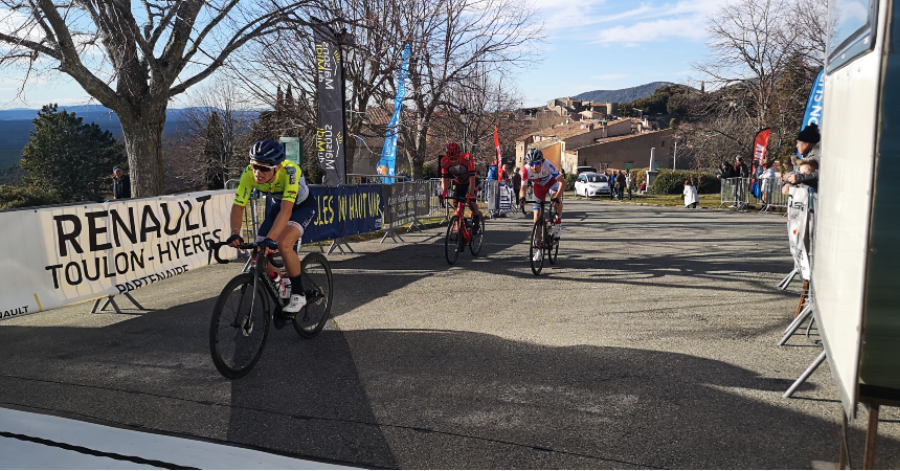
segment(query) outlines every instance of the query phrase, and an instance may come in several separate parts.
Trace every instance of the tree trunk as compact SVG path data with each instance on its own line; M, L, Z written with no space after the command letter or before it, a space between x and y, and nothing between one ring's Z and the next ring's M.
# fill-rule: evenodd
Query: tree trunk
M162 111L135 117L126 117L119 113L128 160L133 197L145 197L162 195L165 191L163 162L161 153L162 145L162 135L166 117L164 107Z

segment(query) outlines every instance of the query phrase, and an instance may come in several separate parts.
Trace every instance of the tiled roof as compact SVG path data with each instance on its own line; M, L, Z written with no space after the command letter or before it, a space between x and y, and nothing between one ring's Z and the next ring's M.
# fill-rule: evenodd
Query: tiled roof
M602 139L601 141L576 148L568 150L576 151L587 148L605 144L638 137L645 136L652 134L661 133L672 130L665 129L667 130L662 130L642 133L634 134L629 134L607 138Z

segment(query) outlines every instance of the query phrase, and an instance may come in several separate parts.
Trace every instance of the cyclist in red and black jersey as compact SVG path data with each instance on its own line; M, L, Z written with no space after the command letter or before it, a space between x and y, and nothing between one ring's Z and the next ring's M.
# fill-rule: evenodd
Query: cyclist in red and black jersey
M442 182L442 197L446 199L451 180L454 187L453 197L467 201L473 214L478 214L479 218L474 218L476 233L478 229L478 225L483 216L479 210L476 200L477 179L473 156L467 153L461 153L460 146L456 143L449 143L446 148L446 155L441 159L440 163Z

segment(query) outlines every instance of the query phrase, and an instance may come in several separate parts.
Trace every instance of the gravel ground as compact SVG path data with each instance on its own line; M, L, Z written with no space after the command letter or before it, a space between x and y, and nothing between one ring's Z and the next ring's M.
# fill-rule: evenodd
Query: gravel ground
M236 264L205 268L137 291L134 296L150 311L127 310L125 314L88 314L90 303L0 322L0 405L122 427L243 444L288 454L372 467L407 468L809 468L813 460L838 460L841 407L826 364L789 400L780 396L822 350L798 335L784 348L775 345L797 306L798 291L780 292L774 287L791 268L782 216L628 205L590 201L568 201L558 264L533 277L526 256L530 221L520 217L489 221L482 256L463 254L453 268L443 258L443 227L403 235L406 244L351 243L356 254L330 256L336 288L335 318L317 339L302 342L292 330L271 331L263 358L251 374L233 383L219 376L207 350L209 315L219 291L240 269ZM875 468L900 468L900 415L896 408L882 408ZM853 424L850 442L854 467L861 467L866 411Z

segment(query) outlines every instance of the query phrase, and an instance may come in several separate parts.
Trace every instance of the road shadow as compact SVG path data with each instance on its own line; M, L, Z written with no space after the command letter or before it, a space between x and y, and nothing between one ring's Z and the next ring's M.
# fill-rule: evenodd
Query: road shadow
M219 376L209 357L207 339L210 299L136 317L101 328L43 328L10 326L0 329L6 360L0 367L0 403L86 420L185 436L203 437L262 448L286 454L367 466L395 468L729 468L807 468L812 460L837 460L839 425L797 412L793 402L777 399L794 378L759 377L755 372L723 362L684 354L636 349L577 345L549 346L469 332L372 330L341 332L331 326L313 341L300 340L292 330L273 330L260 363L246 378L230 382ZM887 469L900 467L900 448L895 440L880 438L876 466ZM801 391L819 389L815 375ZM853 432L853 443L863 443L861 433Z

